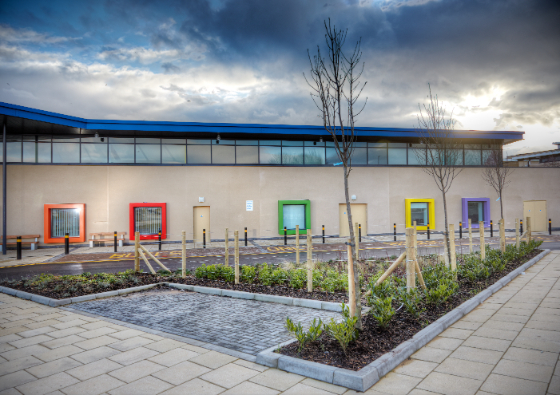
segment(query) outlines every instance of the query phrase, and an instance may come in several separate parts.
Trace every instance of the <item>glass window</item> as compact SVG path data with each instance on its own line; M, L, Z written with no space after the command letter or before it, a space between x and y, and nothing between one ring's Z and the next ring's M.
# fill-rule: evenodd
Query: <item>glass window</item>
M291 141L283 140L282 143L283 146L303 146L303 141Z
M74 137L68 136L53 136L53 142L78 142L80 141L80 137L78 136Z
M306 229L306 224L305 205L291 204L283 204L283 223L287 230L295 230L298 224L300 229Z
M106 137L82 137L81 140L82 143L100 143L107 144L108 142L108 138ZM103 141L100 140L103 139Z
M212 146L212 163L217 164L235 164L235 147L233 146L223 145L218 145Z
M484 221L484 202L473 202L469 201L468 204L468 218L471 220L472 224L478 224L480 221Z
M368 164L373 165L385 165L388 163L387 150L386 148L368 148Z
M407 163L407 151L405 147L405 149L397 148L389 148L388 151L388 164L393 165L406 165Z
M35 163L36 161L36 143L34 142L25 142L24 140L23 147L23 162L31 163Z
M367 147L367 142L358 142L354 141L352 145L356 148L360 147L364 148L362 147Z
M407 147L407 143L388 143L388 147L391 148L405 148Z
M187 139L187 144L192 145L206 145L211 144L211 140L195 139Z
M70 208L58 209L54 208L50 210L51 212L51 238L60 237L64 237L68 232L70 237L79 237L80 214L80 210L75 208Z
M7 162L21 162L22 160L22 142L12 142L8 141L6 146L7 152Z
M422 202L412 202L411 205L411 225L416 220L417 226L426 226L428 223L428 203Z
M430 166L438 166L442 163L443 163L445 159L445 153L436 149L427 149L426 152L427 165Z
M281 147L274 147L260 146L259 148L260 154L260 164L281 164Z
M355 148L353 151L351 161L352 165L363 165L367 164L367 148Z
M109 163L134 163L134 145L122 144L109 144Z
M162 163L173 164L186 164L186 145L162 145Z
M136 138L136 143L139 144L159 144L161 143L161 139L157 138Z
M211 158L211 146L205 146L195 145L193 146L187 146L187 163L192 164L208 164L212 163Z
M385 148L387 147L387 143L368 143L368 147L381 148Z
M114 137L110 137L109 140L110 143L134 143L134 138L124 138L120 137L116 138Z
M53 143L53 163L80 163L80 143Z
M262 145L277 145L277 146L281 145L281 141L279 140L260 140L259 144Z
M254 146L236 146L236 158L237 164L259 164L258 157L258 147Z
M81 153L81 163L107 163L107 144L82 144L81 147L82 152Z
M465 157L464 160L465 165L470 166L480 166L481 164L481 151L479 150L467 150L467 148L464 152Z
M323 147L305 147L305 164L308 165L324 165L325 163L325 148Z
M152 145L148 144L144 144L138 145L137 143L136 148L136 163L161 163L161 146L154 144Z
M147 235L157 235L162 227L162 207L134 207L134 230L144 236Z
M212 140L212 144L215 145L235 145L235 140L228 140L220 139L218 143L218 140Z
M239 145L258 145L258 140L236 140L236 144Z
M481 145L479 144L465 144L464 147L466 149L476 149L480 150L481 149Z
M457 150L449 150L446 154L446 158L447 162L451 165L462 166L463 164L463 152L462 148Z
M298 165L303 164L303 147L282 147L282 164L287 165Z
M341 162L337 152L336 148L326 148L326 164L335 164Z
M162 144L186 144L186 139L162 139Z
M425 158L426 153L425 149L412 148L408 148L408 165L424 165L426 161L426 156Z
M335 147L335 145L334 141L329 141L325 142L326 147Z
M491 159L493 151L489 150L482 150L482 163L487 166L492 165L492 161Z
M315 141L305 141L304 144L306 146L319 146L323 147L325 146L325 142Z

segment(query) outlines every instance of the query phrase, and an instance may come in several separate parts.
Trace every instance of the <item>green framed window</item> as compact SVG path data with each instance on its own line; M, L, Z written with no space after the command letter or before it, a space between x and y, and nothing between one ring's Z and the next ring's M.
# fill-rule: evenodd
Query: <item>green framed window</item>
M284 227L287 227L287 234L294 236L296 225L299 225L300 230L300 234L306 234L306 230L310 228L311 224L311 219L310 200L282 200L278 201L278 229L279 235L284 235Z

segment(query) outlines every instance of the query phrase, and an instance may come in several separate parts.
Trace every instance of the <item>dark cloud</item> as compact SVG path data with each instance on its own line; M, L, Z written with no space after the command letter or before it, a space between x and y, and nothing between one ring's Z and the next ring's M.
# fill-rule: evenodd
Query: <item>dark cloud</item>
M162 63L161 66L167 74L168 73L176 73L180 71L181 69L177 66L169 62L164 62L166 63Z

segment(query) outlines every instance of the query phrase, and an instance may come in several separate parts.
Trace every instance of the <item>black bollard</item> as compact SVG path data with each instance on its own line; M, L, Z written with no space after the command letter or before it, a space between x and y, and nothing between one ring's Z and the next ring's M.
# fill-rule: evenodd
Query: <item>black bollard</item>
M523 221L521 218L520 223L520 234L523 235Z
M287 245L287 229L288 228L284 227L284 245Z
M430 227L428 222L427 227L427 240L430 240Z
M326 226L322 225L322 241L324 245L325 243L325 227Z
M551 220L549 217L549 235L552 235L552 231Z
M69 253L69 233L65 233L65 254L68 255Z
M394 241L397 241L397 234L396 223L394 223Z
M158 235L158 248L161 252L161 230L159 230Z
M360 223L358 229L359 227L359 241L361 244L361 225Z
M244 228L245 245L246 247L248 242L247 235L247 227Z
M462 222L459 222L459 235L460 237L458 238L462 239Z
M490 237L493 237L493 222L494 221L490 220Z
M17 260L21 260L22 258L22 240L21 236L17 236L17 256Z
M114 252L117 252L117 231L114 231Z
M204 228L203 231L203 248L206 248L206 232Z

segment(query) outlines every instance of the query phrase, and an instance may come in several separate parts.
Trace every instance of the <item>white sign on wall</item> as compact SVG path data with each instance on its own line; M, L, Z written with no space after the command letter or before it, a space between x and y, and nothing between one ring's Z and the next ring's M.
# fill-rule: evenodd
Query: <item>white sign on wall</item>
M253 211L253 200L247 200L246 203L246 211Z

